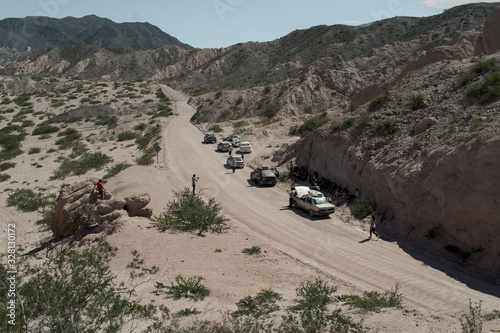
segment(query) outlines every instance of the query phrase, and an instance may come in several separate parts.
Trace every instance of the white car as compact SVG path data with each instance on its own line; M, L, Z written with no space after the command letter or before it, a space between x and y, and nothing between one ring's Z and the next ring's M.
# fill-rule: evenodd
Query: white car
M328 216L335 212L335 206L329 202L327 198L319 191L313 190L306 186L296 186L295 189L297 194L296 195L294 203L294 207L303 209L307 211L311 217L316 215L321 216Z
M250 142L242 142L240 143L239 152L242 153L251 153L252 149L252 146Z
M236 155L232 155L227 158L227 165L232 168L232 167L237 168L244 168L244 161L241 156Z

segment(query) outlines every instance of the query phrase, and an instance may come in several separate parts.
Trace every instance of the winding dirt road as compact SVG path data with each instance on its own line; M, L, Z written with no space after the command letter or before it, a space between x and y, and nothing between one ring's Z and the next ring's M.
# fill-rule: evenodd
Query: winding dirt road
M215 145L203 144L203 133L189 121L195 111L187 102L187 97L163 85L164 92L174 100L174 112L179 115L170 118L163 131L163 148L161 154L163 165L178 183L178 187L190 186L191 177L193 173L200 177L197 187L208 197L215 197L232 223L264 236L272 246L360 290L389 290L399 283L401 292L405 295L405 303L439 313L450 313L468 309L469 299L475 302L481 300L483 310L500 309L500 287L470 276L463 275L459 271L427 258L420 260L401 249L398 244L382 240L362 242L368 235L360 229L343 222L334 215L329 219L310 219L307 213L286 208L288 200L287 193L278 188L264 188L255 186L248 180L251 169L247 167L234 173L225 167L226 153L217 152ZM442 271L436 267L446 267Z

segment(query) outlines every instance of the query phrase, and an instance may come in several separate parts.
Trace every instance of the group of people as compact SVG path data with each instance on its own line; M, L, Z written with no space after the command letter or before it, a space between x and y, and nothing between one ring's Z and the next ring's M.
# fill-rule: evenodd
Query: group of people
M301 181L307 181L313 189L319 190L326 195L329 195L333 197L343 198L351 201L360 196L359 189L356 188L354 192L350 193L347 187L343 187L339 185L334 181L324 177L320 177L316 171L309 173L307 168L303 166L299 167L293 165L292 161L290 164L291 174L294 181L300 180Z

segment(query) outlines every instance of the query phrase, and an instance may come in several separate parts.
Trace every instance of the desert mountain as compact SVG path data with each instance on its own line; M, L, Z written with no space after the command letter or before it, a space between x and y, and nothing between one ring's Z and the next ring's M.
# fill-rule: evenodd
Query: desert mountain
M141 50L150 49L165 45L176 45L185 49L193 49L188 45L183 43L152 25L148 23L116 23L108 19L92 15L80 18L70 17L59 19L44 17L9 18L0 21L0 47L4 56L11 55L11 56L28 51L36 51L50 47L66 47L78 45L92 45L107 48L118 48L134 50Z
M123 45L101 45L53 46L6 65L0 72L2 88L7 91L41 90L40 77L101 81L137 80L162 82L189 94L198 109L193 121L202 125L226 122L239 123L245 135L245 124L252 122L255 131L267 135L301 136L297 143L283 148L271 158L283 166L291 160L351 190L359 187L362 199L380 213L394 237L404 243L407 239L428 248L455 253L461 258L498 275L500 264L499 226L496 209L499 205L497 190L500 186L498 174L500 139L499 94L500 56L498 23L500 15L499 3L461 5L429 18L399 17L380 21L364 27L320 26L294 32L275 41L264 43L243 43L220 49L189 49L176 45L168 45L149 50L132 51L123 49ZM104 41L97 33L84 34L87 40Z

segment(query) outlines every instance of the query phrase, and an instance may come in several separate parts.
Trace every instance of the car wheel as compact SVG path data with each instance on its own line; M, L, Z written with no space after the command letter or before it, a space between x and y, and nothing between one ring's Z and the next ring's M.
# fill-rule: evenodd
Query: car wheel
M313 210L309 210L309 215L312 217L314 217L314 211Z

